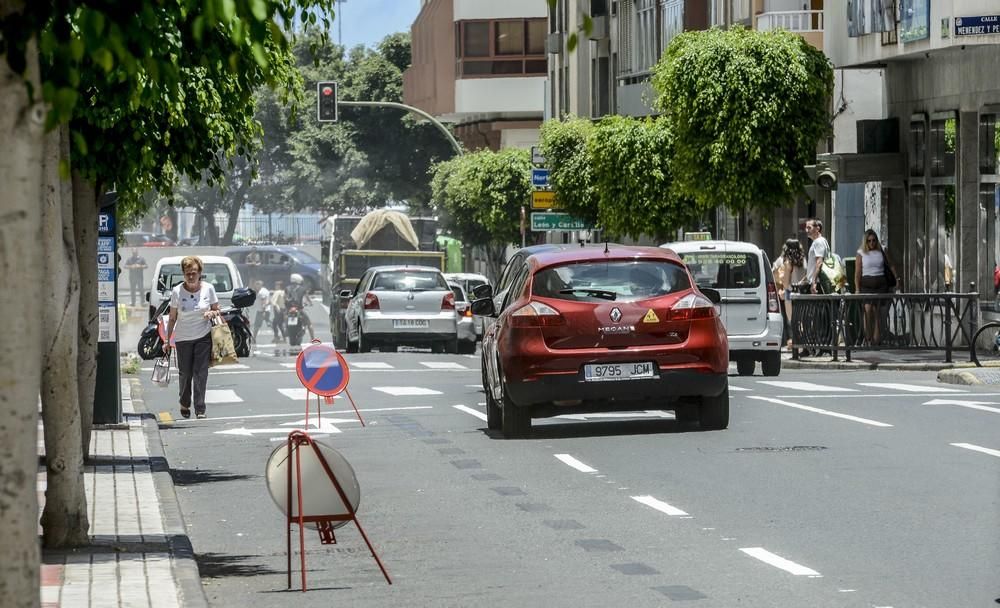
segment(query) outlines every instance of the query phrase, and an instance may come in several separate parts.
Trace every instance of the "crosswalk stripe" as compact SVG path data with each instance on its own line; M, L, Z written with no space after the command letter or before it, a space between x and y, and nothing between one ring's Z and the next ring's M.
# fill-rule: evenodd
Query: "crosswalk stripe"
M816 384L809 382L783 381L763 381L756 382L763 384L777 387L809 392L857 392L857 389L842 387Z
M458 410L472 415L484 421L487 421L487 417L486 414L474 409L464 405L454 405L453 407Z
M464 370L469 368L465 366L458 363L452 362L445 362L435 361L433 362L420 362L420 364L431 369L457 369Z
M279 364L283 367L292 369L296 368L297 364L298 363L296 363L283 362Z
M226 403L240 403L244 400L237 396L236 391L229 389L208 389L205 393L205 404Z
M305 401L307 394L307 389L299 387L301 388L285 388L277 389L278 392L292 400L301 401ZM318 396L312 395L310 399L318 399ZM334 399L340 398L340 395L336 395Z
M439 391L420 387L406 386L386 386L382 387L371 387L375 390L394 396L413 396L436 395L443 394Z
M729 385L729 390L738 392L743 391L748 391L753 390L743 387L736 386L732 385Z
M250 369L250 365L236 363L238 364L222 364L214 366L212 369L221 371L243 369Z
M925 386L897 383L860 382L862 383L856 383L862 386L918 393L942 393L965 392L960 389L940 387L938 386Z
M349 361L348 366L353 369L393 369L393 366L385 362L367 362Z

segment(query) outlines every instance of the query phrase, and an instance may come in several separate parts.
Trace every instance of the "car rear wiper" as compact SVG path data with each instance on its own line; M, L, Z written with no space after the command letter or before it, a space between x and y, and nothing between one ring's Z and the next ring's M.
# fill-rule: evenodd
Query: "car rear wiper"
M557 293L564 294L570 294L580 292L595 297L611 300L616 300L617 296L617 293L613 291L594 288L587 288L581 287L579 288L574 288L562 289Z

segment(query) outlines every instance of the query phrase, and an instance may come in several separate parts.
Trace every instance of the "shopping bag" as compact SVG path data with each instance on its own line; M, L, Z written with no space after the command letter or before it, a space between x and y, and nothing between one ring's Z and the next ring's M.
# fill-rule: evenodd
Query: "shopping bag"
M212 354L210 363L210 367L223 364L227 364L238 363L238 358L235 347L230 328L222 319L217 317L213 320L212 335Z
M828 254L824 260L820 267L819 282L822 293L828 294L839 293L843 290L846 284L846 270L840 257L833 254Z
M168 355L163 357L157 358L154 364L151 380L160 387L168 387L170 380L170 359Z

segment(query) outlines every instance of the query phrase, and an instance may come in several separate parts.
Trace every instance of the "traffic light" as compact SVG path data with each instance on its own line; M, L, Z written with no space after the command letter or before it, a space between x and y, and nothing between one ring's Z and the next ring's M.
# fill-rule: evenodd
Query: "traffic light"
M806 186L806 194L811 198L815 200L821 191L825 191L836 190L838 185L838 168L834 163L819 159L815 165L807 165L804 167L807 173L809 180Z
M338 90L336 82L329 81L317 82L317 90L318 100L317 102L318 122L336 122L338 118L337 94Z

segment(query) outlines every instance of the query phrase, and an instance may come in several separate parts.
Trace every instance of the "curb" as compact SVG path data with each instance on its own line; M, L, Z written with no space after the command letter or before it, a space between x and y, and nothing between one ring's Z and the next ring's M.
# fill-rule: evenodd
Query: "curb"
M176 494L155 415L146 409L141 384L137 378L130 378L133 407L142 421L142 426L146 436L151 468L163 518L164 529L171 554L174 559L174 575L180 596L181 605L194 608L208 608L209 604L202 583L192 544L187 534L186 527Z

